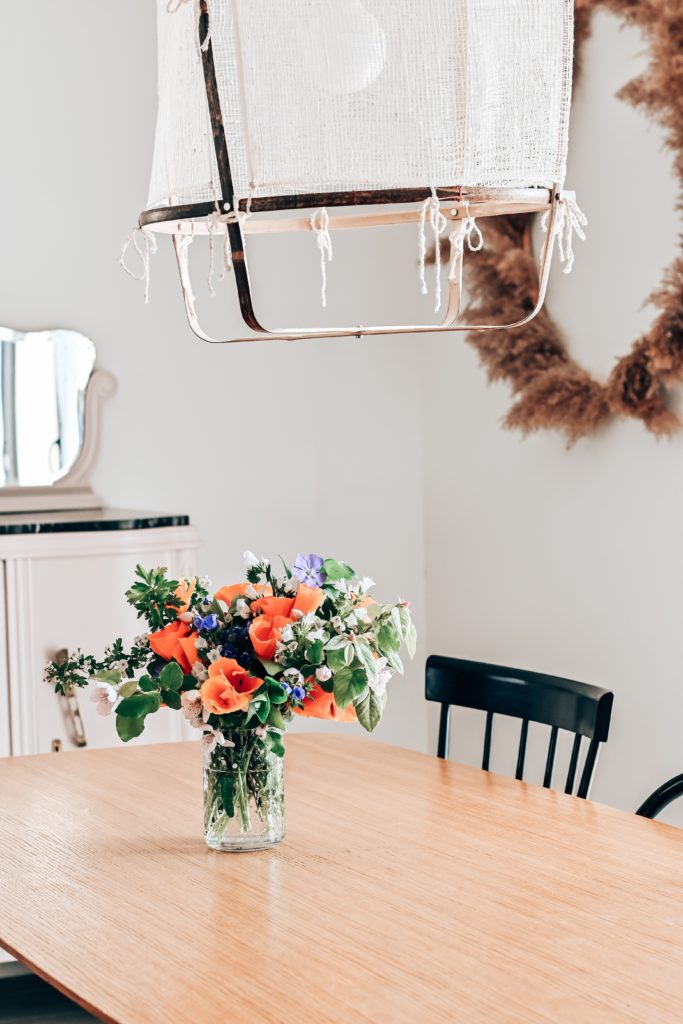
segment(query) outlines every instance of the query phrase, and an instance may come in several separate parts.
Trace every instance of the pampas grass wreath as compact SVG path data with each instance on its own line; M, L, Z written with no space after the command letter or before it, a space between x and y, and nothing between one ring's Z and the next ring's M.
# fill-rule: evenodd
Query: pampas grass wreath
M558 327L545 309L525 327L507 332L469 332L468 341L475 346L490 381L505 380L510 384L515 400L502 425L527 434L552 429L564 434L569 445L594 432L612 417L628 416L642 420L648 430L658 437L671 435L682 426L678 417L667 405L667 385L683 380L683 257L679 256L666 271L661 285L649 300L659 312L648 333L636 340L630 352L618 360L605 384L597 380L571 357ZM641 109L665 128L667 147L673 151L679 190L677 209L683 210L683 3L679 0L576 0L576 60L580 65L582 44L590 34L592 14L602 7L641 29L649 45L649 63L645 72L618 92L618 97ZM464 265L470 302L465 315L468 322L512 322L534 307L537 288L537 272L531 241L529 217L512 215L488 220L485 249Z

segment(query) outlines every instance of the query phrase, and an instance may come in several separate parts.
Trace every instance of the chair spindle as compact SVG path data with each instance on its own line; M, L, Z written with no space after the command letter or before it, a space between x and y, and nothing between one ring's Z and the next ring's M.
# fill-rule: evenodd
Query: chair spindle
M486 717L486 721L482 767L483 770L488 771L489 769L492 736L493 716L494 712L488 710Z
M446 703L441 704L438 739L437 756L444 759L448 757L450 721L450 705Z
M578 732L574 738L565 789L565 793L571 795L573 791L582 738Z
M515 776L516 780L523 780L524 767L529 723L529 719L523 719L521 724L519 750Z
M543 788L550 788L551 786L555 755L557 742L558 730L558 726L552 726L549 744L543 784Z

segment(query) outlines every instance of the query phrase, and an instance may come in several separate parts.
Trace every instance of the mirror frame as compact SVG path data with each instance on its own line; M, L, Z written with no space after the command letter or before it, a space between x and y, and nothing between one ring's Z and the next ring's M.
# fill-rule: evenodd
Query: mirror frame
M117 390L117 379L107 371L95 368L91 373L85 391L83 442L79 454L69 470L52 484L39 486L14 486L0 487L0 513L28 513L50 511L95 510L103 508L103 503L90 486L89 477L98 452L101 426L101 408L103 400L112 396Z

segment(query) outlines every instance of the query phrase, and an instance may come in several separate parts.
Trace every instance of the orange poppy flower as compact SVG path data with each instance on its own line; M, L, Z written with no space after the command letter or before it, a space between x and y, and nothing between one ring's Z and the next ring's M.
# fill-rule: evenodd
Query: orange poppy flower
M193 642L198 638L197 632L191 632L189 626L180 620L176 620L159 631L148 635L151 649L162 658L167 661L175 660L179 663L185 674L189 674L195 661L200 660Z
M274 656L277 642L279 641L282 629L293 621L291 618L280 615L271 616L263 613L253 620L249 628L249 636L257 657L267 660L272 660ZM276 598L270 600L281 600Z
M247 581L229 586L225 586L216 592L214 596L216 601L222 601L229 606L236 597L241 596L245 593L248 586Z
M262 685L262 680L251 676L233 659L221 658L209 666L209 678L199 687L203 706L213 714L227 714L246 709L252 693Z
M272 618L282 617L291 622L291 614L294 604L294 598L269 596L264 596L252 602L251 609L254 615L261 613Z
M188 611L192 597L196 587L196 577L189 581L183 577L176 589L175 596L181 601L181 605L176 609L179 615Z
M346 709L342 710L335 704L333 693L327 693L317 683L305 699L301 708L295 706L294 711L304 717L311 717L342 722L356 721L357 716L353 705L349 705Z
M299 611L303 614L314 612L318 609L325 599L325 592L320 588L311 588L301 583L296 595L293 606L292 611Z

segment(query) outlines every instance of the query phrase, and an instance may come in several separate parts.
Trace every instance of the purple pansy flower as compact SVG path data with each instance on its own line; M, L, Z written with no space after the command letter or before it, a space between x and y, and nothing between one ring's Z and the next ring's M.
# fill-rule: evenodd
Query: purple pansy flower
M318 554L311 553L307 555L299 554L294 563L292 570L294 576L302 583L310 587L316 587L320 586L325 582L326 574L323 570L324 559Z

